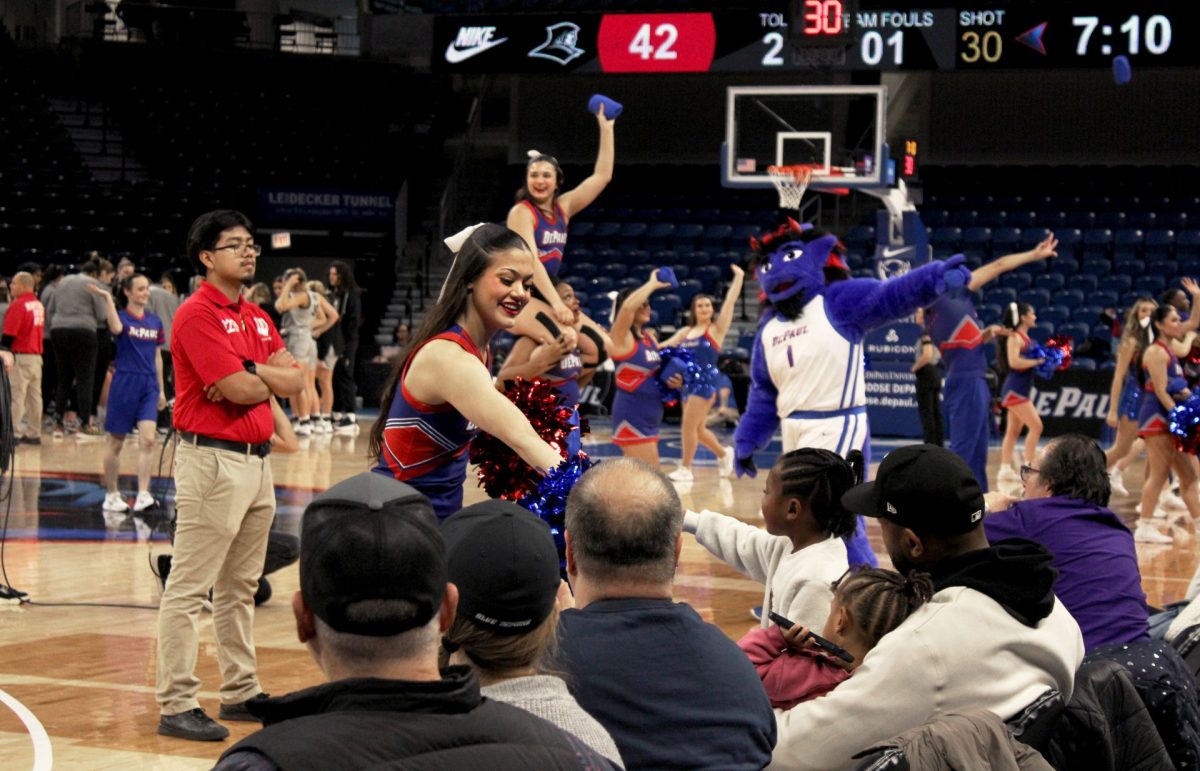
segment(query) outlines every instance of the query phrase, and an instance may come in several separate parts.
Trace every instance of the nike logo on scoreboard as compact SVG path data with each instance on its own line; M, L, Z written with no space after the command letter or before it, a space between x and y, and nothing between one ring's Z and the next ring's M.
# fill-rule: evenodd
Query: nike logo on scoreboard
M456 38L447 48L445 54L445 60L452 64L457 64L506 42L509 38L491 39L497 28L493 26L465 26L459 28Z

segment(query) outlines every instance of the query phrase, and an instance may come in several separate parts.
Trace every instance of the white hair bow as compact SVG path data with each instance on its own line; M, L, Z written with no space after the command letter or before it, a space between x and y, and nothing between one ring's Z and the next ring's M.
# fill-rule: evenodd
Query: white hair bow
M544 154L535 149L531 149L527 151L527 158L533 159L543 155Z
M444 239L445 244L455 256L460 252L467 239L479 228L488 223L481 222L464 228L458 232Z

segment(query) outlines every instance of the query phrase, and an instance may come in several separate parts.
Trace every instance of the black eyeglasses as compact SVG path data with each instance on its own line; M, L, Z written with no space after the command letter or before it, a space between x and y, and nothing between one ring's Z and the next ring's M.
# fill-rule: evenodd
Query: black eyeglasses
M1040 469L1038 469L1026 464L1021 466L1019 470L1020 478L1023 483L1028 482L1031 475L1035 473L1040 473Z
M238 244L231 244L214 248L212 251L219 251L228 250L238 254L244 251L251 251L256 257L262 254L262 246L257 244L249 243L251 244L236 243Z

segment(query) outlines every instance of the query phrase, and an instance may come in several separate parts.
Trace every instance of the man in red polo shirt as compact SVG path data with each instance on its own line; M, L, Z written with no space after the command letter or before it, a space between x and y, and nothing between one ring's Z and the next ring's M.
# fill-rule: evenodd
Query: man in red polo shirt
M199 643L197 625L203 602L213 588L213 620L223 681L220 691L222 720L254 720L244 704L263 693L257 679L253 632L254 595L263 567L267 538L276 507L269 457L273 428L272 395L291 396L302 388L302 376L268 316L252 303L241 300L242 283L253 277L260 248L253 243L252 223L240 212L220 209L200 216L191 226L187 243L189 256L205 273L205 282L177 311L170 348L176 375L175 427L180 437L174 465L177 517L173 564L162 598L158 617L157 692L161 715L157 733L193 740L218 741L228 736L228 730L207 716L197 700L200 682L194 675Z
M10 282L15 297L4 315L3 328L0 334L0 347L14 354L14 364L12 368L12 425L14 439L19 443L41 445L42 393L42 363L45 311L34 290L36 281L29 272L17 272Z

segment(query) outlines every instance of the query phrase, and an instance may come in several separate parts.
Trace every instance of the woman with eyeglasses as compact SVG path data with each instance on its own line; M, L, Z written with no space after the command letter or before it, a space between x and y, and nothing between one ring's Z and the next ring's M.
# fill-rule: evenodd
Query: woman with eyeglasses
M1140 515L1134 535L1138 542L1164 544L1173 543L1173 537L1158 530L1153 521L1153 513L1169 473L1173 470L1179 482L1181 497L1193 519L1200 519L1200 498L1197 491L1197 469L1195 461L1176 449L1169 427L1171 409L1191 395L1176 355L1170 346L1173 341L1181 340L1187 330L1174 305L1164 304L1154 309L1150 317L1151 323L1143 332L1142 346L1138 359L1138 370L1144 393L1138 416L1138 436L1145 441L1148 464L1146 481L1142 491Z
M565 178L559 162L552 156L533 150L529 150L524 183L516 195L517 203L510 209L506 223L508 228L521 235L537 255L530 301L518 319L512 333L538 340L552 340L566 333L568 344L574 345L576 335L584 357L598 366L607 358L610 341L606 332L585 314L576 316L558 296L552 282L562 266L567 241L569 220L591 204L612 180L615 153L614 118L607 118L602 104L596 113L599 131L599 147L592 174L570 191L563 192Z
M275 304L276 310L281 314L283 322L281 332L288 350L299 365L303 373L304 387L296 397L293 412L298 421L294 432L299 438L313 435L312 412L320 408L316 387L317 349L314 328L321 331L328 326L330 316L336 321L336 312L328 302L307 287L307 277L301 268L291 268L284 273L284 286Z

